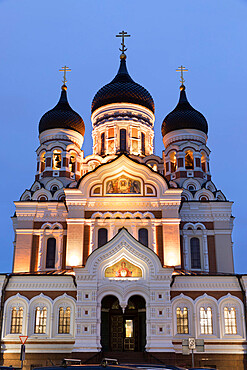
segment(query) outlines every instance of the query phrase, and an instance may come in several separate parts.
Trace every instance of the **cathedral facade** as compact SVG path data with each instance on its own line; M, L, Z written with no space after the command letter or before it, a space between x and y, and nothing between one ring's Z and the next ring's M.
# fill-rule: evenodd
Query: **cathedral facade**
M205 352L197 352L196 357L199 365L223 366L227 369L244 369L246 346L246 296L247 276L234 274L231 233L233 227L232 204L212 181L209 164L210 151L207 145L208 124L204 116L192 107L188 101L183 82L180 88L180 97L175 109L166 116L161 128L165 148L161 156L155 155L153 149L155 113L154 102L149 92L131 78L126 65L126 56L123 51L120 57L120 67L114 79L97 92L92 103L93 153L85 158L82 150L85 128L83 120L68 104L66 83L62 87L61 96L56 106L42 116L39 125L39 146L37 150L37 168L33 185L23 193L19 201L15 202L16 211L12 219L15 233L13 271L10 275L0 274L1 296L1 357L5 364L19 365L20 335L29 336L26 345L26 367L48 364L48 360L55 362L67 357L86 359L100 353L116 352L141 353L178 364L189 364L189 356L182 355L182 341L191 337L204 340Z

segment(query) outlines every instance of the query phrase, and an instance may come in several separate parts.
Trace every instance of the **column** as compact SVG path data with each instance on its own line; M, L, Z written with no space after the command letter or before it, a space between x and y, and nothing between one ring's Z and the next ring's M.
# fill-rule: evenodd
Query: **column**
M204 230L203 235L203 259L204 267L204 271L209 271L209 267L208 254L207 239L207 235L206 230Z
M67 222L68 227L67 231L67 235L66 258L66 267L77 266L81 266L83 263L83 256L84 228L84 219L78 219L80 218L76 219L68 219Z
M184 269L189 269L189 250L188 239L188 235L183 235L183 248L184 264Z

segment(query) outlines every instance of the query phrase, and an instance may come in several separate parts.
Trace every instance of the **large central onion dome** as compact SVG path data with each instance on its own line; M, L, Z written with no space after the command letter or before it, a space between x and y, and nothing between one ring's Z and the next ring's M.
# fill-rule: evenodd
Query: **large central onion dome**
M162 124L162 135L164 136L170 132L175 130L186 129L194 129L199 130L207 134L208 132L208 125L205 117L191 106L187 99L185 91L185 86L181 84L180 91L180 98L178 103L174 110L167 115L164 120Z
M108 84L102 87L96 94L93 100L91 110L92 113L97 109L103 106L114 103L131 103L140 105L146 107L154 113L154 102L152 97L148 91L143 87L137 83L133 81L129 74L127 70L126 62L125 58L121 58L120 67L118 72L114 79Z
M67 89L66 85L63 85L60 99L55 107L43 115L39 123L39 134L46 130L53 129L61 129L61 128L73 130L79 132L83 137L85 132L85 126L83 120L80 115L73 110L70 106L68 102L67 95Z

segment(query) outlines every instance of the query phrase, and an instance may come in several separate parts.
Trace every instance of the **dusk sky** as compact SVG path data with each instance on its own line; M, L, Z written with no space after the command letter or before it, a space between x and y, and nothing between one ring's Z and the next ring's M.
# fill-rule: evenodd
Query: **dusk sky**
M66 64L73 70L68 73L68 96L70 104L84 119L86 130L83 148L85 156L92 153L90 110L93 97L102 86L112 80L119 68L120 40L114 36L123 29L132 35L127 40L127 64L130 75L150 92L154 99L156 110L155 133L155 154L162 156L163 145L161 131L161 125L164 118L176 105L179 97L179 76L175 69L182 64L190 70L185 75L187 97L193 107L203 113L209 124L208 145L211 151L210 161L212 180L218 189L222 190L228 200L234 201L233 210L234 221L233 244L236 273L247 273L247 219L246 215L247 149L247 0L124 0L0 0L0 112L1 130L0 143L1 173L0 272L11 272L14 234L10 217L14 214L14 201L18 200L23 192L33 184L36 167L36 150L38 146L38 124L42 115L57 103L60 93L62 74L58 70Z

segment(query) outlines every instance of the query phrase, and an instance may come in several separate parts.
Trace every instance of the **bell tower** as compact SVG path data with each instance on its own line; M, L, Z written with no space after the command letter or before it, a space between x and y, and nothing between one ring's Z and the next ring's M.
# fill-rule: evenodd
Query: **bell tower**
M191 178L197 179L201 184L211 180L209 161L210 150L206 145L207 141L208 125L205 117L191 106L187 99L184 83L183 75L183 71L186 71L182 65L179 69L181 72L181 77L180 96L179 101L175 109L166 116L162 124L162 132L165 149L163 153L164 165L164 172L168 181L175 181L179 186L183 186L183 183L186 179Z
M64 71L64 75L62 89L60 99L55 107L43 115L39 123L39 135L40 145L37 151L37 166L36 179L45 185L51 178L57 178L62 181L64 186L66 186L73 181L77 181L81 176L82 153L81 148L83 142L85 130L85 126L83 121L79 114L74 111L70 106L67 99L66 72L70 70L65 66L59 71Z
M122 37L120 61L120 66L117 74L111 82L101 88L96 94L92 103L92 120L93 130L92 134L93 138L93 153L100 156L113 155L123 153L130 154L142 157L153 154L153 140L154 134L153 129L155 117L154 116L154 103L152 98L148 91L140 85L135 82L129 75L126 64L126 56L125 52L127 49L124 43L124 38L131 36L122 30L117 37Z

